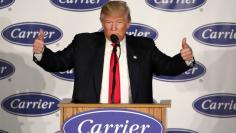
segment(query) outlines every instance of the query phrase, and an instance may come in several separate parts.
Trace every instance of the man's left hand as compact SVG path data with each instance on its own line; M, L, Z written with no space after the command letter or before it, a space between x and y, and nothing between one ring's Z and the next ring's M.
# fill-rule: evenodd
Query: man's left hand
M193 54L192 50L188 44L187 45L186 38L183 38L182 41L182 49L180 51L182 58L184 59L182 60L189 61L193 60Z

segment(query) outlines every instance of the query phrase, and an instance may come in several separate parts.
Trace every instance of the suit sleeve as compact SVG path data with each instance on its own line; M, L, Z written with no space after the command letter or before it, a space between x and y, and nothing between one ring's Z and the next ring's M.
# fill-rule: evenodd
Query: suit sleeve
M42 59L39 61L36 60L34 56L33 58L34 62L44 69L45 70L49 72L55 72L64 71L72 69L74 65L73 63L75 50L76 50L76 46L78 41L77 36L75 36L71 44L66 47L66 48L61 51L54 52L45 46L44 53L43 51Z
M154 42L153 41L152 55L152 68L155 74L158 75L164 75L173 76L178 75L184 72L190 68L185 62L182 58L180 54L180 53L172 57L169 56L163 53L155 46Z

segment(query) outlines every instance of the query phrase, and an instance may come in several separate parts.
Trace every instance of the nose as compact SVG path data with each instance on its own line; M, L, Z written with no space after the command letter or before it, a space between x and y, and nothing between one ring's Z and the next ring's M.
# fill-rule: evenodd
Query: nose
M112 23L111 28L112 31L116 31L117 30L117 26L116 23Z

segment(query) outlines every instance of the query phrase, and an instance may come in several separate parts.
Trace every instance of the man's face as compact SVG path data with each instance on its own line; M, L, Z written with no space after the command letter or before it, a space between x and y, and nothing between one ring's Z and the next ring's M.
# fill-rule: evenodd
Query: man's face
M106 38L110 40L110 36L113 34L117 35L119 39L119 40L123 40L123 39L125 35L127 30L128 30L130 23L130 22L125 15L120 17L114 16L110 16L104 15L102 22L101 20L102 24Z

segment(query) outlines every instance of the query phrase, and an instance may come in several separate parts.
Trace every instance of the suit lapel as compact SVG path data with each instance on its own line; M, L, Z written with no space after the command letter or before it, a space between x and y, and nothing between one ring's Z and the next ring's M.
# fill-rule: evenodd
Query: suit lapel
M138 64L139 63L141 59L140 57L141 57L137 49L137 45L135 44L138 43L133 40L135 39L132 39L132 36L126 36L126 43L127 53L128 67L130 82L131 92L132 96L132 100L135 101L136 97L136 92L135 87L136 89L138 84L137 81L137 76L138 76L140 75L136 75L139 73Z
M93 66L94 70L94 83L97 96L97 100L99 103L100 96L101 86L103 71L104 58L105 44L105 37L103 31L102 33L98 33L95 44L95 48L94 46L96 52L95 53L95 65Z

